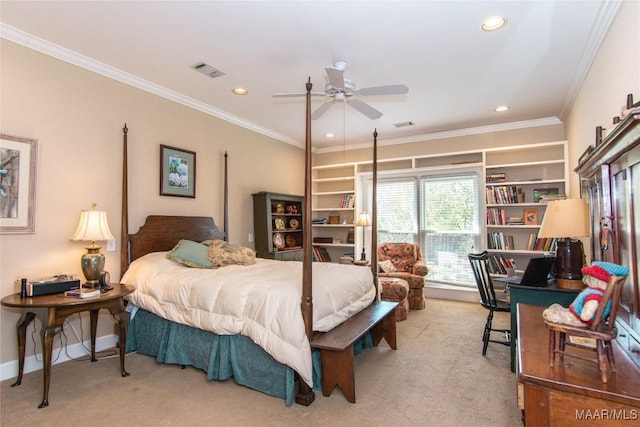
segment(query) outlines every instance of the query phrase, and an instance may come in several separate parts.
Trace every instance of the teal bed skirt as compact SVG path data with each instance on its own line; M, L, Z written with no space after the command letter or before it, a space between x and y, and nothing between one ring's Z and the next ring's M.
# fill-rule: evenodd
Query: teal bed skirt
M129 323L126 346L126 352L136 352L155 357L157 362L161 363L195 367L204 371L208 379L223 381L232 378L237 383L278 398L284 399L287 406L292 406L297 388L297 375L293 369L277 361L248 337L241 335L221 335L169 321L139 308ZM321 390L322 372L320 353L315 350L312 355L314 390ZM373 345L369 333L355 344L354 350L355 354Z

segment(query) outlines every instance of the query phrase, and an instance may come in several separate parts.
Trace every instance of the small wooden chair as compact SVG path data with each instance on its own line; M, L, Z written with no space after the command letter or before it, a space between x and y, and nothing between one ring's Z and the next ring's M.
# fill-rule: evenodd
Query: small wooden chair
M487 251L477 254L468 254L468 258L472 268L481 299L481 305L489 311L486 321L483 334L483 347L482 354L485 356L489 342L495 343L507 346L511 346L511 333L510 329L499 329L493 328L492 323L494 312L510 312L510 303L505 299L501 299L497 298L488 268L488 259L489 255ZM504 340L497 340L491 339L491 332L501 332L504 336Z
M602 383L607 383L611 372L615 372L615 362L611 346L613 341L617 336L617 331L615 323L621 292L626 277L611 276L603 298L598 305L594 320L590 327L578 327L544 321L549 329L549 364L553 369L556 353L562 361L565 355L576 358L597 363L601 374ZM578 343L565 340L567 335L577 337L595 339L596 348ZM595 351L597 357L589 357L585 355L566 351L567 346ZM603 316L607 304L611 304L608 316Z

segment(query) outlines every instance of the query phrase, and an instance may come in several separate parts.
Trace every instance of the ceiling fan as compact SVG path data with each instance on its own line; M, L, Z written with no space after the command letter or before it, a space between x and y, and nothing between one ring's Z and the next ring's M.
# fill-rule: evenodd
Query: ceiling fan
M328 82L325 87L325 92L312 92L311 96L323 96L329 98L326 102L322 104L313 112L311 116L313 120L320 118L335 102L344 102L371 119L377 119L381 117L382 113L356 97L363 96L385 95L408 94L408 87L404 85L391 85L372 87L357 89L354 83L350 80L344 78L344 72L346 68L346 62L339 61L334 64L334 67L329 67L325 68L328 78ZM279 93L273 95L274 98L297 97L307 95L303 93Z

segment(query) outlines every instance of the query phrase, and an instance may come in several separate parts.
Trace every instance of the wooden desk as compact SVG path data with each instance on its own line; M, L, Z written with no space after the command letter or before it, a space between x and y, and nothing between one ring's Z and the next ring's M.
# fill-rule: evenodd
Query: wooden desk
M70 315L84 311L90 311L91 349L91 361L95 363L95 348L98 314L99 309L108 309L119 325L119 342L121 375L124 377L130 375L125 371L124 362L127 326L127 318L124 305L124 297L134 291L133 287L117 284L110 284L114 288L105 294L98 297L83 299L66 297L62 294L56 294L22 298L17 294L5 296L0 303L4 306L19 308L23 311L17 325L17 332L19 356L19 371L17 381L10 386L17 386L21 384L24 368L26 333L27 326L36 316L40 316L43 326L41 332L41 336L43 352L43 371L44 375L43 390L43 399L38 408L48 407L48 396L50 381L52 348L54 336L61 331L65 319Z
M637 426L640 422L640 371L616 343L613 348L617 372L613 374L608 383L602 383L597 364L566 356L563 363L556 359L555 368L549 367L548 330L542 318L544 307L522 304L518 304L517 309L519 334L518 347L518 401L524 411L525 426L543 427L548 426L584 426L588 425L609 426Z
M518 325L516 313L516 308L518 303L547 307L554 303L558 303L566 307L572 302L580 291L577 290L557 288L554 283L550 283L547 287L540 287L516 285L509 284L511 327L511 371L515 373L516 349L518 334Z

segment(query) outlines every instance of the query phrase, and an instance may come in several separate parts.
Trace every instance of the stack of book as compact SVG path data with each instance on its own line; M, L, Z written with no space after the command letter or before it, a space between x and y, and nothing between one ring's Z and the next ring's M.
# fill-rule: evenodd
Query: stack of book
M487 172L486 177L486 183L498 183L505 182L506 180L506 176L505 172Z

